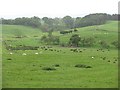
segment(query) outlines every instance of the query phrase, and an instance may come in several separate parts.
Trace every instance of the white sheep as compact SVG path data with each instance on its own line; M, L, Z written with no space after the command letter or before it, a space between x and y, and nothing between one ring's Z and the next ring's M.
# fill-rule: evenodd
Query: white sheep
M91 58L94 59L94 57Z
M21 54L24 55L28 55L25 53Z
M14 53L10 52L11 55Z
M37 54L39 53L34 53Z

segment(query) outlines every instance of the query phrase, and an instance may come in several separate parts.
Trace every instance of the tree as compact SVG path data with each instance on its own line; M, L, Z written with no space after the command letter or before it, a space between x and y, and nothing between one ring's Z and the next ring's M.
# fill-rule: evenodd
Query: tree
M48 36L52 36L52 32L54 31L63 30L64 28L64 27L60 19L59 18L51 19L53 18L44 17L42 18L43 22L41 26L41 30L44 32L48 32Z
M50 36L43 36L41 37L41 41L42 41L47 44L50 44L57 45L61 42L60 41L58 36L52 36L54 35Z
M72 46L78 46L79 44L80 39L81 41L81 37L77 34L73 34L75 35L72 35L69 41L69 44Z
M106 41L102 40L102 42L101 40L99 44L104 48L109 48L109 46Z
M69 16L64 16L66 17L62 17L64 18L62 19L66 26L66 27L72 29L70 28L74 28L74 19L73 18Z
M91 46L95 43L94 38L90 37L86 38L82 38L79 44L81 45L79 46L86 46L90 47Z
M54 29L53 28L53 27L45 23L42 25L41 24L40 30L41 28L42 32L47 32L48 34L48 36L52 36L52 33Z
M115 46L116 48L120 48L120 42L116 41L113 41L111 44Z
M111 16L109 14L103 13L94 13L96 14L91 14L84 16L86 17L81 18L81 20L76 24L80 27L89 26L96 25L100 25L106 23L106 21L111 19Z
M29 26L37 28L41 25L40 18L39 18L35 16L34 17L28 18L27 17L17 18L14 20L14 24L18 25L22 25Z
M80 27L81 17L77 17L75 21L75 26L73 27L77 28Z

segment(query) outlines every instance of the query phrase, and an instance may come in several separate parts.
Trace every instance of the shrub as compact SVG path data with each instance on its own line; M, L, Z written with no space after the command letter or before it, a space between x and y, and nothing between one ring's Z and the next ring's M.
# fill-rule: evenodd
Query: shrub
M109 48L109 46L106 41L100 41L99 44L104 48Z
M69 46L68 43L61 43L60 46L65 47Z
M49 67L45 67L41 69L43 70L52 71L53 70L57 70L55 68Z
M9 60L13 60L10 58L6 59Z
M79 64L75 65L75 67L82 68L91 68L93 67L89 66L83 64Z
M57 45L61 42L60 41L58 36L47 36L49 37L45 36L42 36L41 38L41 42L42 41L47 44Z
M117 41L113 41L111 44L115 46L116 48L120 48L120 43Z
M60 65L58 64L53 65L56 67L60 67Z
M75 35L72 35L69 41L70 46L78 46L79 44L80 39L81 41L81 37L77 34L73 34Z
M93 45L95 42L94 38L90 37L88 38L82 38L79 44L79 45L84 47L85 46L89 47Z
M79 31L75 28L74 31L75 32Z

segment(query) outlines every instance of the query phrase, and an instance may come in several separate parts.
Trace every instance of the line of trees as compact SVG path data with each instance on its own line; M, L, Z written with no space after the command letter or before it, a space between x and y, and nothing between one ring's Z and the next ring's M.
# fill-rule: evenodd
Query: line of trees
M66 16L62 18L50 18L46 17L40 18L35 16L30 18L26 17L19 18L13 19L2 19L2 24L16 25L20 25L31 26L37 28L41 28L43 32L46 31L44 32L55 30L71 29L76 28L83 27L87 26L98 25L106 23L106 21L111 20L119 20L118 15L119 14L114 14L112 15L104 13L94 13L96 14L91 14L87 15L84 17L79 17L73 18L70 16Z
M35 16L30 18L26 17L19 18L13 19L2 19L2 24L16 25L23 25L27 26L36 27L36 28L40 27L41 24L40 19L41 18Z
M63 42L65 43L61 42L60 43L60 38L57 36L52 36L54 35L50 36L45 36L47 35L42 36L40 40L41 42L42 43L48 45L59 45L63 47L89 47L96 46L96 45L100 47L101 48L106 48L107 49L113 47L111 48L115 47L114 48L120 49L120 45L119 44L120 42L116 41L117 40L110 42L112 43L108 43L107 41L102 40L99 42L96 41L94 37L82 37L78 34L73 34L69 39L69 41L67 43Z

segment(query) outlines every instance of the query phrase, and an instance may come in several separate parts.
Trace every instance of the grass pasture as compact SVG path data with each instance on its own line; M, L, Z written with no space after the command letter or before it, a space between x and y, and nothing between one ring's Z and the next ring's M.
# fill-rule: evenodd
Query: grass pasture
M44 46L47 47L49 46L42 45L39 40L42 35L47 33L42 33L40 30L28 27L23 26L11 25L3 25L3 40L5 40L8 45L16 46L21 44L35 46L39 46L39 50L13 50L15 51L5 49L5 45L3 44L2 51L2 55L3 77L3 88L56 88L117 88L118 86L118 50L114 48L98 50L100 49L96 43L96 47L80 47L76 48L79 52L74 52L70 50L72 49L76 49L72 47L51 46L51 48L49 48L45 49L47 50L40 48ZM80 28L79 27L78 32L74 32L74 34L76 33L81 35L81 37L88 37L88 36L92 37L97 36L96 41L100 40L104 40L108 42L110 45L111 41L118 40L118 36L117 27L116 29L117 22L113 21L109 22L104 25L88 27ZM63 42L68 42L69 39L72 34L60 35L59 32L55 32L52 34L59 36L60 36L60 41ZM82 65L90 66L91 68L78 67L74 67L79 64ZM23 38L16 38L14 37L18 35L27 36ZM16 28L17 29L19 33L16 32ZM110 33L106 35L105 33Z

